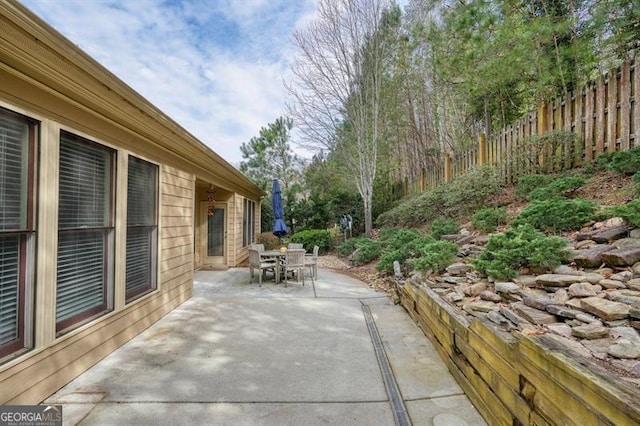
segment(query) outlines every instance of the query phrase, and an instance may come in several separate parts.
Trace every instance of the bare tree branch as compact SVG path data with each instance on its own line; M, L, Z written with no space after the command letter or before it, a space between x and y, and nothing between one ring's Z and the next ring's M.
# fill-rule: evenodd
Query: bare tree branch
M392 4L387 0L319 0L316 18L305 28L295 33L293 40L299 51L292 70L295 77L294 81L286 85L292 100L288 106L288 111L302 134L301 144L307 148L318 150L328 149L341 157L364 202L365 220L365 231L368 235L372 228L371 205L379 151L381 116L381 91L383 76L383 61L385 52L381 29L384 14Z

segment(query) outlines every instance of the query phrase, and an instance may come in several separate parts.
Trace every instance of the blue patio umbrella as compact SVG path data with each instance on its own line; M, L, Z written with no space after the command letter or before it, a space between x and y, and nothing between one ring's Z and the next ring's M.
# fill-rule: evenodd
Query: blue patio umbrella
M281 192L278 180L274 178L272 189L272 201L274 217L275 219L273 229L273 234L280 238L287 234L289 230L284 221L284 215L282 199Z

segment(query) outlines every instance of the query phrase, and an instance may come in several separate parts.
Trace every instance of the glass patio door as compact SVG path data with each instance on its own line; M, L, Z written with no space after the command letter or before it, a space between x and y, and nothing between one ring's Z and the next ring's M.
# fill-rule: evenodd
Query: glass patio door
M222 265L226 265L226 206L222 205L218 205L215 207L212 215L208 215L207 203L203 203L201 210L204 220L202 244L204 264Z

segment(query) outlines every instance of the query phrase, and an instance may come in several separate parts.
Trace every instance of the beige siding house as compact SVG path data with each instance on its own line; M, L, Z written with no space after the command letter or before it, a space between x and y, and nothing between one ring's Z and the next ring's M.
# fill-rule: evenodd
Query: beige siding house
M14 0L0 1L0 404L33 404L39 402L192 296L193 270L202 267L235 267L247 258L247 248L259 230L260 198L265 194L242 174L78 48Z

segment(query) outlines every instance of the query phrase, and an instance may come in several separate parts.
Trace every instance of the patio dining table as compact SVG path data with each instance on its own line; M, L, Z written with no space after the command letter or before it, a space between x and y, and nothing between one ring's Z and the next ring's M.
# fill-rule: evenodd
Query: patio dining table
M280 273L276 274L275 282L278 283L280 282L280 277L282 272L282 268L286 254L286 251L274 250L268 250L260 252L260 261L271 260L276 260L280 268Z
M274 279L276 284L281 282L284 271L284 267L285 259L287 252L286 250L282 251L283 250L267 250L260 252L260 258L261 262L268 260L276 260L280 268L279 272Z

